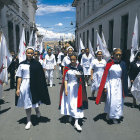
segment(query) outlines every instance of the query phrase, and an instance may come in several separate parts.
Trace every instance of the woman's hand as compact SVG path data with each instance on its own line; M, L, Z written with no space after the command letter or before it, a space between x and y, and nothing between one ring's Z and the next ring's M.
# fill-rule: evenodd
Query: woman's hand
M104 93L107 93L107 89L105 87L104 89Z
M69 91L65 90L65 95L68 96L68 92Z
M16 92L16 95L19 96L20 95L20 91L19 88Z

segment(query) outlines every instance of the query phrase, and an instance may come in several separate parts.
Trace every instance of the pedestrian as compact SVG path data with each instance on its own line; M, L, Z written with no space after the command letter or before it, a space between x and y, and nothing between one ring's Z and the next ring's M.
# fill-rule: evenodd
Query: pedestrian
M40 57L40 52L37 50L35 50L34 55L34 59L38 61L38 63L39 61L42 66L43 66L43 61Z
M81 53L78 57L78 61L80 65L81 62L81 59L83 54L85 53L85 49L83 49L82 48Z
M99 49L96 53L96 59L93 59L91 66L91 84L92 82L91 87L92 97L94 97L95 92L97 92L100 85L101 79L104 71L105 65L106 67L106 62L103 58L102 51L100 50Z
M16 55L15 56L15 52L11 52L12 57L12 61L8 68L8 72L10 73L10 89L14 89L15 87L15 72L18 67L19 63L19 61Z
M49 105L50 104L50 100L46 83L45 76L43 69L40 63L34 59L33 58L34 52L34 48L32 47L28 47L26 50L26 60L20 63L18 69L16 73L17 79L16 102L16 106L21 107L22 107L25 109L27 117L27 123L25 127L26 130L30 129L32 124L31 121L31 109L34 108L36 112L37 118L40 118L41 114L39 109L39 105L42 103Z
M90 77L91 73L91 65L93 58L91 54L90 55L89 50L87 47L85 50L85 54L82 55L81 61L81 65L83 68L85 78L85 82L86 86L88 85L88 81Z
M70 58L70 57L73 53L74 50L72 46L69 46L67 49L67 56L64 57L62 62L63 70L63 75L64 73L64 67L69 65L71 63Z
M124 96L127 96L128 92L128 78L126 66L125 61L124 63L121 59L122 53L121 49L115 49L113 52L113 59L110 60L107 64L104 71L97 96L96 100L96 104L99 104L102 98L102 96L106 94L105 109L105 113L107 113L106 119L108 120L109 119L113 120L114 125L115 124L119 123L120 120L123 116L123 112Z
M64 49L64 55L61 55L61 73L63 76L63 69L62 62L65 56L67 56L67 49Z
M62 74L61 71L62 73L61 67L62 69L61 65L62 61L61 59L64 55L64 48L62 48L58 55L57 62L57 64L59 68L59 74L58 79L61 79L62 75Z
M133 96L133 102L132 107L136 107L136 100L139 105L140 103L140 52L138 52L135 59L130 65L129 75L131 83L132 83L131 92Z
M76 119L75 120L74 126L78 131L82 131L82 129L78 122L79 119L84 117L84 114L83 109L86 108L87 108L87 97L85 85L83 83L83 79L84 79L83 75L83 71L81 66L77 64L77 56L73 54L70 57L70 63L66 68L65 66L64 74L64 78L62 86L60 92L60 102L61 114L70 116Z
M56 60L54 54L52 54L52 51L50 47L48 50L48 54L46 55L43 63L43 67L46 74L47 79L50 86L51 88L53 85L53 77L54 71L56 68Z

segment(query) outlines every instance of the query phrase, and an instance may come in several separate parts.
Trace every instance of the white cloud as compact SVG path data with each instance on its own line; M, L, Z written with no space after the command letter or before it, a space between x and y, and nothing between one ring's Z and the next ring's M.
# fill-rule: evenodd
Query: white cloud
M64 19L72 19L72 17L64 17Z
M64 12L68 12L75 11L75 10L70 4L66 5L51 5L39 4L38 7L37 13L35 14L39 15L39 16L48 14L53 13Z
M51 31L49 31L42 27L38 27L38 33L39 33L43 35L45 39L49 40L49 39L53 40L53 39L57 40L55 39L60 40L62 37L68 40L69 38L69 40L73 38L74 36L74 34L70 33L58 33Z
M61 23L59 23L54 26L63 26L63 24Z

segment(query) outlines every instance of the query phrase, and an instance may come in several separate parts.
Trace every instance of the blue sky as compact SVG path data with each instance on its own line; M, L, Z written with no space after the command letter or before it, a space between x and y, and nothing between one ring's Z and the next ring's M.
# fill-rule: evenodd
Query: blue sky
M74 34L75 29L75 8L71 6L73 0L38 0L38 9L36 15L36 24L49 31L51 31L57 33L70 33ZM74 25L70 25L71 21L74 23Z

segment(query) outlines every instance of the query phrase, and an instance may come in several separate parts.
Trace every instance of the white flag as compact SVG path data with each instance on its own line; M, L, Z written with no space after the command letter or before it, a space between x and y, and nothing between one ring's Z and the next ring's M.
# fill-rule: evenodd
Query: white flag
M0 80L1 82L0 83L4 83L8 84L8 71L7 70L12 60L12 57L10 53L9 52L6 41L4 34L2 34L1 39L0 51L1 57L1 61L0 68L1 66L0 75Z
M102 40L104 48L103 52L104 54L105 59L108 60L112 57L111 56L108 50L108 49L105 39L103 32L102 33Z
M105 39L103 42L102 40L97 31L97 51L100 50L102 51L104 58L108 61L110 58L110 54L107 48L106 49L107 46L105 42ZM104 42L105 44L102 43Z
M79 54L81 54L81 50L84 49L85 49L85 48L81 39L80 37L80 41L79 50Z
M18 57L19 59L19 63L25 60L26 60L26 49L25 36L25 31L23 27L22 35L20 40L19 51Z
M90 39L89 40L89 50L92 55L93 59L95 59L95 55L92 47Z
M32 42L33 40L33 30L31 33L29 42L29 46L33 46Z
M134 52L138 50L138 22L137 15L136 15L134 29L132 38L132 42L131 51L130 62L134 61L135 56Z
M43 52L43 38L42 41L41 41L39 50L40 54Z
M35 50L38 50L38 42L37 33L35 33L35 42L34 47L35 45Z

